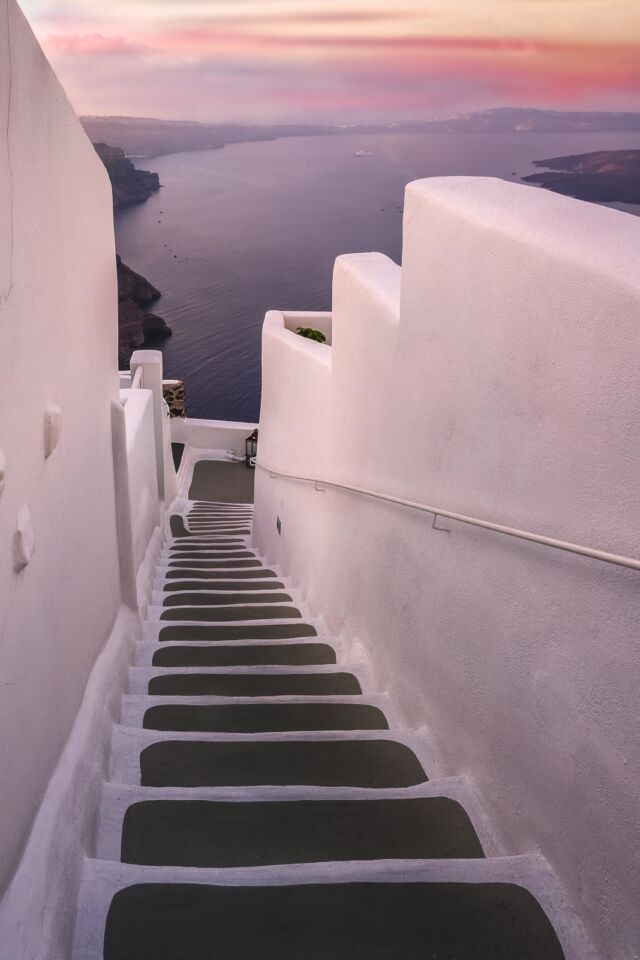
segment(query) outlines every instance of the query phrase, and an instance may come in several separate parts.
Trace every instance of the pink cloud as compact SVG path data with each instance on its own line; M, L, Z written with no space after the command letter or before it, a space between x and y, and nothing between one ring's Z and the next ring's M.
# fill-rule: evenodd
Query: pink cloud
M94 34L75 35L71 34L61 35L48 35L44 40L44 44L47 49L59 55L87 57L98 56L139 56L158 51L146 44L133 41L121 36L105 36L101 34L93 33Z

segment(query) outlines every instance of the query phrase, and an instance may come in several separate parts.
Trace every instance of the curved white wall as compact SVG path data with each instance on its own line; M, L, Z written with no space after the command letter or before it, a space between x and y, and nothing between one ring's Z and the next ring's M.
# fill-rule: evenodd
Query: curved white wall
M115 516L110 402L117 397L117 303L110 185L104 170L17 6L10 0L0 6L0 296L0 449L6 468L4 488L0 495L0 808L0 893L13 873L47 783L70 732L91 668L113 626L120 598ZM29 564L18 572L14 565L14 538L18 517L28 510L35 549ZM45 459L45 413L61 410L61 430L57 447Z
M340 258L335 267L331 349L305 341L286 329L281 314L268 314L264 329L260 460L286 473L325 477L622 554L637 556L640 528L636 491L640 465L640 421L637 397L640 368L640 282L637 269L640 219L503 181L450 178L418 182L407 188L403 271L376 253ZM540 851L551 861L607 958L638 957L640 882L637 784L640 766L637 724L640 601L639 574L451 522L449 534L431 530L431 519L399 507L257 473L255 540L267 557L296 579L312 610L324 615L329 630L364 643L373 660L380 688L390 690L411 726L425 726L439 757L431 774L472 776L506 853Z

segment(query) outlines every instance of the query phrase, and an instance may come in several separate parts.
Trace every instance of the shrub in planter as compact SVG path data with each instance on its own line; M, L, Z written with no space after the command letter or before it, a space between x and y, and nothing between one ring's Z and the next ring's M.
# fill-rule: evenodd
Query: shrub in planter
M322 332L316 329L308 327L299 327L295 330L297 334L304 337L321 343L325 343L327 338Z

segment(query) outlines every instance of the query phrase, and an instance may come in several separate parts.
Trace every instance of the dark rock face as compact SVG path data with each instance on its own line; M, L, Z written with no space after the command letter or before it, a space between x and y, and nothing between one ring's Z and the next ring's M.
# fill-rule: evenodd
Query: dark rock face
M119 331L119 367L124 368L128 367L132 352L144 345L147 338L156 339L165 338L172 335L172 331L162 318L143 309L160 298L161 294L151 283L130 268L117 256Z
M172 331L163 318L144 309L160 298L161 294L150 282L123 263L120 257L116 255L118 288L119 354L119 367L124 368L128 367L132 352L145 344L148 337L152 342L171 336ZM146 201L160 186L158 175L147 171L137 170L121 148L102 143L93 143L97 153L104 164L112 184L114 208Z
M112 185L114 210L119 207L144 201L160 188L159 178L157 173L136 169L133 163L126 156L122 149L103 143L94 143L95 149L106 168Z
M631 204L640 204L640 150L618 150L616 151L598 151L591 153L534 161L534 166L550 168L545 172L524 177L525 182L537 183L555 192L594 202L623 202Z
M118 286L119 300L133 300L141 307L147 306L159 299L162 294L150 282L123 263L119 255L116 256L118 279Z

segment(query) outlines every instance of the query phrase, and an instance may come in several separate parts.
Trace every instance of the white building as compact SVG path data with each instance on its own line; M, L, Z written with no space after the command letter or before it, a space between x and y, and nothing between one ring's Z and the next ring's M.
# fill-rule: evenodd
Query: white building
M195 465L239 453L253 425L168 419L163 405L161 355L139 352L122 390L116 363L116 282L110 187L103 169L14 1L8 0L0 16L0 179L0 957L4 960L126 960L216 957L501 957L629 960L640 956L638 650L640 514L635 504L640 452L638 401L640 338L639 219L497 180L444 178L408 185L402 269L377 253L342 257L335 266L332 315L267 314L263 337L263 391L254 512L244 496L204 496L191 486ZM324 346L295 335L300 324L325 330ZM186 445L177 476L171 458L170 439Z

